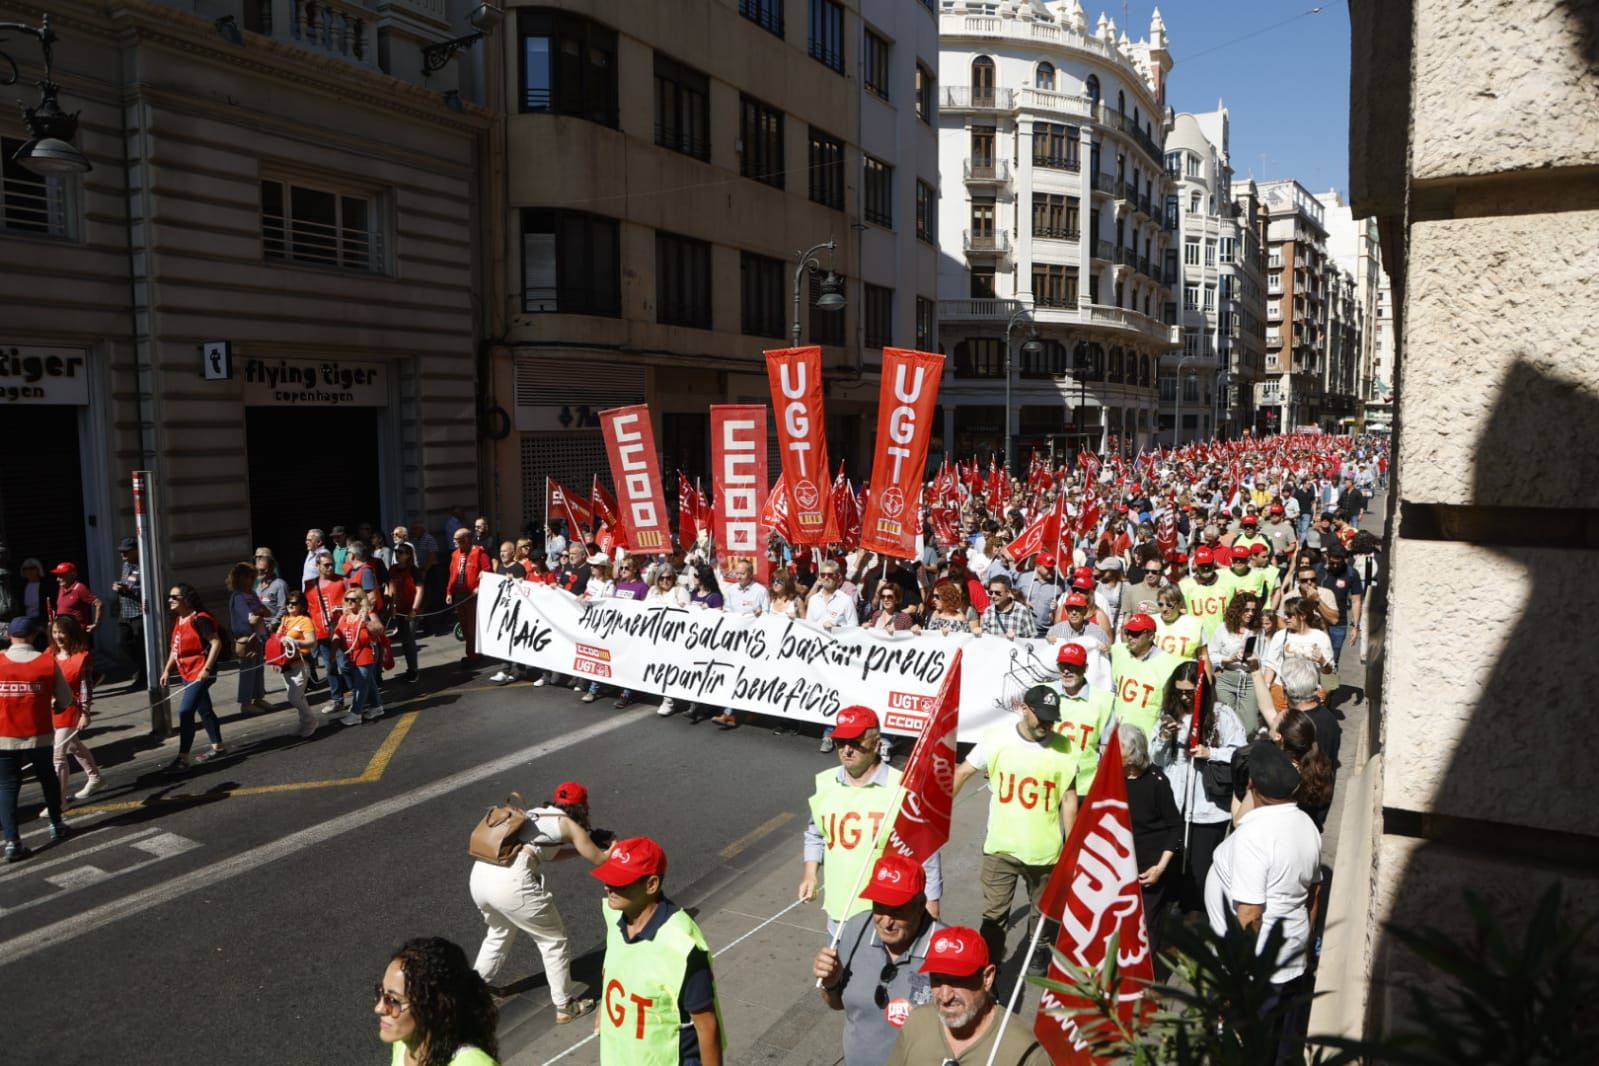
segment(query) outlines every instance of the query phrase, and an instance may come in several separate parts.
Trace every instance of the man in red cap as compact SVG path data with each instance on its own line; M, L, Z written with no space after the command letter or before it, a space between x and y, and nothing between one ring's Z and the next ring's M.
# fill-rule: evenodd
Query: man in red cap
M1180 582L1189 613L1201 622L1206 639L1220 622L1234 587L1231 576L1219 573L1216 552L1220 550L1226 551L1222 557L1230 564L1230 551L1202 546L1195 550L1192 559L1194 574Z
M1065 591L1056 575L1056 557L1049 552L1040 552L1036 557L1033 571L1018 578L1014 587L1016 597L1032 611L1036 626L1036 633L1044 633L1053 622L1056 605Z
M615 842L607 859L590 872L605 885L606 907L618 913L614 921L607 918L607 940L602 976L603 992L598 1025L601 1066L631 1066L638 1063L678 1063L682 1066L722 1066L726 1042L708 949L702 933L690 915L663 894L668 859L658 843L647 837L632 837Z
M931 939L944 928L926 907L924 868L899 854L887 854L877 860L862 897L871 902L871 910L854 916L845 923L837 947L822 948L813 963L813 974L821 983L821 997L829 1009L845 1011L843 1045L845 1066L879 1066L887 1060L899 1033L914 1008L932 1002L931 984L919 968L926 958Z
M102 602L87 585L79 580L74 563L62 561L50 571L59 579L54 615L71 615L88 635L92 635L100 621L103 608Z
M1006 1025L1006 1012L998 1009L992 990L998 973L982 937L970 927L952 926L935 935L921 972L929 977L934 1003L912 1011L885 1066L928 1066L935 1063L992 1063L996 1066L1048 1066L1048 1057L1024 1024Z
M1108 654L1111 641L1109 634L1090 618L1092 605L1088 596L1083 593L1072 591L1063 598L1064 619L1050 627L1044 635L1052 641L1062 641L1081 644L1092 653Z
M1248 552L1257 544L1267 543L1266 538L1260 534L1258 517L1253 514L1245 514L1241 520L1239 529L1232 537L1229 546L1233 551L1235 556L1242 554L1247 560Z
M867 706L853 705L838 711L832 735L840 765L818 773L809 805L812 818L805 828L803 850L804 870L797 897L808 903L816 898L819 874L830 936L844 921L870 908L856 893L885 834L889 809L898 791L901 772L881 760L879 748L880 724L877 714ZM940 857L936 853L926 861L929 910L937 916L942 884Z
M1136 725L1149 736L1159 716L1167 681L1182 660L1159 649L1155 644L1157 626L1153 618L1143 612L1130 617L1125 626L1125 640L1112 647L1111 657L1116 719Z
M1286 514L1284 504L1274 503L1268 507L1266 524L1260 530L1261 535L1270 545L1272 555L1291 555L1297 546L1297 541L1293 525Z
M1097 769L1100 740L1113 712L1113 700L1110 688L1095 688L1087 680L1092 665L1098 665L1099 653L1092 654L1080 644L1066 643L1057 652L1058 681L1055 687L1060 697L1059 715L1055 728L1056 733L1069 740L1078 759L1077 795L1085 796Z

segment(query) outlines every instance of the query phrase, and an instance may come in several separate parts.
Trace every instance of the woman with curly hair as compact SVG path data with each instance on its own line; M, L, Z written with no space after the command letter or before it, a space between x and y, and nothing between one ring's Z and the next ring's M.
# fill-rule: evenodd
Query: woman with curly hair
M1207 648L1213 673L1217 680L1218 697L1237 712L1247 735L1253 736L1260 725L1260 714L1256 701L1252 673L1260 666L1257 653L1260 598L1254 591L1241 590L1236 592L1224 610L1222 621L1211 634Z
M392 1046L391 1066L497 1066L498 1044L496 1032L498 1012L486 983L469 964L462 947L441 937L413 938L395 951L375 991L374 1011L379 1017L379 1039Z

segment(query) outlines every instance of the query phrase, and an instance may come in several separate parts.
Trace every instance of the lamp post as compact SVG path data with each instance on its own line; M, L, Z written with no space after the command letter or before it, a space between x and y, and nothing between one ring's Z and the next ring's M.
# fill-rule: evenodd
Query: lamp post
M1012 469L1012 442L1011 423L1012 401L1011 387L1012 371L1012 357L1011 334L1015 326L1021 321L1030 321L1031 308L1019 307L1011 315L1006 326L1004 371L1005 379L1004 446L1005 469L1008 476ZM1042 349L1036 325L1032 325L1022 347L1025 352L1036 353Z
M836 249L836 241L830 240L813 246L800 254L793 282L793 316L791 334L793 347L799 347L802 333L800 315L802 282L809 271L820 271L819 253L824 250L831 252ZM829 268L821 283L821 294L817 301L817 308L829 311L841 310L847 305L843 292L843 280Z
M59 108L57 97L58 86L52 80L53 46L58 38L49 25L49 15L45 14L39 27L14 22L0 23L0 34L19 33L34 37L39 43L43 60L43 77L36 83L41 93L37 106L24 108L25 119L31 136L14 155L15 162L35 174L47 176L85 173L92 168L87 158L71 142L77 131L78 113L67 114ZM0 86L12 86L20 80L19 64L8 54L0 50Z
M1183 356L1179 361L1177 372L1177 387L1176 420L1174 426L1174 447L1180 447L1183 427L1182 422L1183 388L1183 367L1192 362L1201 362L1204 358L1197 356Z
M483 1L469 15L469 21L475 32L448 40L424 46L421 50L423 65L422 73L425 78L444 68L455 54L495 31L504 19L503 9Z

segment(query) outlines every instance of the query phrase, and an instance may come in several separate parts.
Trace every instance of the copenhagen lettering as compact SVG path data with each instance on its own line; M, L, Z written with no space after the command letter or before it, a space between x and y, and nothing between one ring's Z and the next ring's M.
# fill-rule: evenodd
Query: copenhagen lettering
M626 524L632 530L652 529L659 524L653 501L654 487L649 463L641 456L645 450L642 433L635 426L641 416L636 411L616 417L614 422L617 444L617 451L624 477L623 493L628 497L629 518Z
M293 364L280 360L275 365L261 359L250 359L245 364L245 379L247 383L264 384L271 388L288 385L310 388L324 387L347 390L357 385L375 385L380 371L375 368L353 367L347 368L336 362L323 362L319 364Z

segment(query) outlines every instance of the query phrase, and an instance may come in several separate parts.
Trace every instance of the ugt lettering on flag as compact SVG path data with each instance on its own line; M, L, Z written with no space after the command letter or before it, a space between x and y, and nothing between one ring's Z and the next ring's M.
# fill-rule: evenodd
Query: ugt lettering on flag
M872 491L862 519L861 546L889 557L907 559L915 555L915 538L922 531L918 509L937 398L945 360L940 354L888 347L883 352L876 451L871 484Z
M962 652L957 649L934 702L934 707L908 760L902 778L902 796L899 809L889 831L885 852L895 852L922 864L949 840L953 796L953 781L957 758L956 743Z
M783 478L791 504L789 516L793 534L791 545L822 545L838 538L828 475L829 463L823 411L820 346L767 350L765 354L777 424Z
M1075 966L1093 975L1103 971L1111 937L1116 936L1118 973L1117 1010L1124 1024L1132 1026L1148 1007L1144 991L1154 976L1137 868L1120 743L1113 736L1040 901L1040 912L1061 922L1055 947ZM1086 1064L1110 1061L1094 1054L1094 1046L1109 1033L1104 1019L1090 1000L1046 988L1042 996L1034 1030L1040 1044L1056 1064ZM1063 982L1067 975L1052 957L1048 978Z

